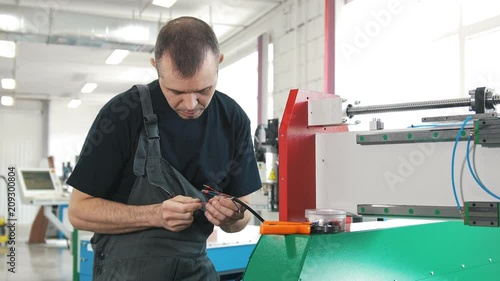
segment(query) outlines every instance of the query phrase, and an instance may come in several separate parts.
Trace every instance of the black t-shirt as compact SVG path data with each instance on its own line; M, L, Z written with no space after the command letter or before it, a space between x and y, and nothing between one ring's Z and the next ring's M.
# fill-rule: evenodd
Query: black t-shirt
M210 103L199 118L191 120L182 119L170 106L163 94L157 80L148 85L151 95L153 110L158 118L162 156L188 180L195 188L202 189L205 183L227 194L238 197L247 195L262 187L255 158L250 131L250 121L246 114L235 101L223 93L216 91ZM77 189L92 196L119 202L126 203L136 177L133 172L133 165L139 134L143 130L142 111L139 94L136 88L131 89L113 98L101 109L88 134L79 159L67 183Z

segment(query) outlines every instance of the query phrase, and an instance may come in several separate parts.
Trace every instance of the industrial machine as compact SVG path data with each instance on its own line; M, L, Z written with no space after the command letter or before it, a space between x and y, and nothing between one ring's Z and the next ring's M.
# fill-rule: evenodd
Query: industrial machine
M500 176L498 172L500 153L500 121L495 110L500 101L500 96L487 88L478 88L469 92L469 97L445 100L368 106L349 105L339 96L324 93L296 90L290 92L279 131L279 149L280 221L304 222L306 209L334 208L368 217L385 218L382 222L365 222L351 225L351 232L327 234L262 235L250 259L243 279L247 281L258 280L347 280L351 281L404 280L498 280L500 275L500 231L499 227ZM374 120L370 131L350 132L347 126L355 115L468 106L472 114L421 118L427 126L384 131L380 120Z
M277 212L279 204L278 187L278 125L279 123L277 118L273 119L269 119L267 124L259 124L254 135L254 144L255 154L259 169L261 181L263 185L262 190L268 199L268 211Z

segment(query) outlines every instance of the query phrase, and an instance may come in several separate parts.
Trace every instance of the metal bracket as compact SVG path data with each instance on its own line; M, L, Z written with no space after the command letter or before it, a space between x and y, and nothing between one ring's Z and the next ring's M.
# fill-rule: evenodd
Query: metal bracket
M422 118L422 122L442 122L465 121L465 119L469 116L471 116L471 114L467 114L469 115L460 115L444 116L428 117L424 117ZM497 112L492 112L490 113L472 114L472 120L483 119L489 119L498 118L498 116Z
M487 226L498 227L500 219L499 210L499 202L465 202L465 224L472 226Z
M390 217L413 217L420 218L418 217L437 218L441 219L445 218L449 219L450 218L462 219L460 212L457 207L443 206L432 206L410 205L371 204L359 204L357 207L357 211L359 215L367 216Z
M426 142L443 142L454 141L460 129L451 127L449 128L438 128L410 130L377 133L369 132L356 135L356 143L362 145L386 144ZM460 140L467 140L470 133L474 131L473 127L469 126L465 128Z

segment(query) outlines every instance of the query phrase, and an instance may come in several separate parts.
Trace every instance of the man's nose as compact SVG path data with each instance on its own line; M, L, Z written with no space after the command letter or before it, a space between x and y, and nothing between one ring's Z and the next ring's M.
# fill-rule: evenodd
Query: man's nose
M196 93L185 93L183 99L184 97L183 103L184 101L184 105L187 110L193 110L195 109L197 104L198 104L197 97Z

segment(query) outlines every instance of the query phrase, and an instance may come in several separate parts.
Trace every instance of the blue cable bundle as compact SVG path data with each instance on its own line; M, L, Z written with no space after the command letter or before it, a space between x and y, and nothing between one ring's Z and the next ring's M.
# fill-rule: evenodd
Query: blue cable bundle
M470 144L472 137L471 135L468 140L467 147L467 153L466 158L469 170L474 179L483 190L490 195L498 200L500 200L500 196L497 195L490 191L478 178L471 164L470 157Z
M455 200L459 211L462 211L462 209L457 195L455 183L455 178L454 167L456 150L458 143L466 125L472 118L472 116L468 116L463 123L456 137L452 153L451 166L451 175L452 187Z
M458 143L466 125L472 118L472 116L468 116L462 125L457 135L453 149L452 153L451 168L451 176L453 192L458 209L462 212L462 209L457 195L455 183L455 179L454 166L456 150ZM491 196L500 201L500 196L497 195L490 191L478 178L471 164L470 157L470 144L473 137L471 134L468 139L466 150L466 158L469 170L474 179L481 188L487 193Z

